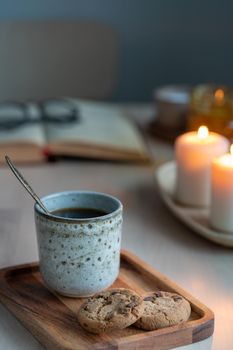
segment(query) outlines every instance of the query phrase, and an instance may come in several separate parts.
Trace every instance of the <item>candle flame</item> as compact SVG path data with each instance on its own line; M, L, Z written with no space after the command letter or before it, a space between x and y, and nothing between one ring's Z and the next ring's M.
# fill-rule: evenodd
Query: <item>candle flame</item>
M203 140L207 138L209 133L209 131L207 127L205 126L200 126L198 130L197 135L200 140Z
M233 143L230 147L230 153L232 157L233 155Z
M224 91L221 89L217 89L215 92L214 97L215 95L215 99L217 103L221 103L224 99Z
M215 157L214 162L216 162L220 165L221 165L225 167L232 168L233 170L233 144L231 144L230 149L230 153L225 154L218 158L216 158Z

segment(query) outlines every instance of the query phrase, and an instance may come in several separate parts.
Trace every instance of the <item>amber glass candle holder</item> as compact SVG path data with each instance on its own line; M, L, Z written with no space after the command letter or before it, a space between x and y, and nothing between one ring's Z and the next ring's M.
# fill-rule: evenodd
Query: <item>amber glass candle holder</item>
M188 116L187 125L188 130L197 130L202 125L206 125L210 130L221 134L231 139L233 138L233 92L232 88L226 86L204 85L200 85L193 89Z

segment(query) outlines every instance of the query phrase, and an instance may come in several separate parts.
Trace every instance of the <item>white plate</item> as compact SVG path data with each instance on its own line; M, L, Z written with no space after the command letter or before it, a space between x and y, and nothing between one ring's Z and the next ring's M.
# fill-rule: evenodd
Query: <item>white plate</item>
M157 182L160 193L164 202L177 218L178 218L195 232L200 235L212 241L221 245L229 247L233 247L233 233L227 233L214 230L210 227L209 220L209 208L198 208L183 206L177 203L174 199L175 180L176 174L176 166L175 162L169 162L164 164L157 169L155 173L155 177Z

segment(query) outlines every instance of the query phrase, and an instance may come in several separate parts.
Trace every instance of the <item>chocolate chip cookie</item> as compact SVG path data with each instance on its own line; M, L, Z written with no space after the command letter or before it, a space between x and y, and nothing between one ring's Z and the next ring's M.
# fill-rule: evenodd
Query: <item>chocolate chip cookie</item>
M140 319L136 321L135 326L147 330L153 330L178 324L184 322L188 320L191 312L191 308L189 302L181 296L177 294L168 292L159 291L157 292L153 292L143 296L143 300L144 310L142 315Z
M134 323L139 319L143 311L143 298L133 291L122 288L118 289L112 289L97 294L90 298L83 304L81 306L78 313L78 320L81 326L88 331L94 333L100 333L109 331L115 329L123 329Z

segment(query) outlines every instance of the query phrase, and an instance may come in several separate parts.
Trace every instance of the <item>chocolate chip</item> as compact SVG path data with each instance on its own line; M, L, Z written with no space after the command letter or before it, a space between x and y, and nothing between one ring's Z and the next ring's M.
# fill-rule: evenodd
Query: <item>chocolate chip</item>
M103 295L101 294L96 296L95 297L95 298L99 299L103 298ZM94 298L94 297L92 298L93 300ZM104 299L106 299L105 297Z
M133 308L138 305L136 304L138 303L133 302L131 302L125 306L129 308Z
M179 300L182 300L182 297L180 296L173 296L173 299L175 302Z
M146 297L142 300L147 301L153 301L155 299L151 296L147 297Z
M121 314L125 314L125 315L129 313L129 309L128 309L125 307L121 307L118 309L118 313Z
M114 315L113 312L108 313L105 317L105 320L108 321L113 318Z

